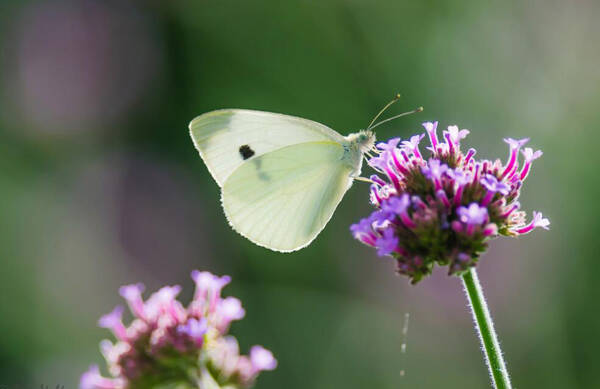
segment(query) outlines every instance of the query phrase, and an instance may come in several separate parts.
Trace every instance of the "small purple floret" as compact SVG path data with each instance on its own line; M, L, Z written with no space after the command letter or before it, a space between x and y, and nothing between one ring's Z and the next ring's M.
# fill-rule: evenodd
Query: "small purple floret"
M500 193L502 195L507 195L510 189L508 185L500 181L494 176L488 173L485 177L481 178L480 183L489 191L496 193Z
M528 147L521 151L525 159L525 163L521 171L518 176L521 181L525 180L529 173L531 166L532 162L542 156L544 154L540 149L534 152L532 148Z
M119 340L124 340L127 338L126 329L122 322L123 306L117 306L109 313L101 317L98 322L98 326L105 328L110 329Z
M438 122L434 122L427 122L423 123L423 126L426 130L430 140L433 153L434 154L435 154L438 147L438 140L436 131L437 129Z
M277 360L274 358L272 352L268 350L261 346L257 345L250 348L250 359L253 367L258 371L270 370L274 370L277 366Z
M388 152L384 151L379 155L368 160L368 164L372 167L384 172L389 168L390 155Z
M404 194L403 196L399 197L395 196L390 198L386 201L382 202L381 209L386 212L393 213L400 215L405 213L410 205L410 199L408 194Z
M393 152L397 147L401 140L398 136L397 138L392 138L390 139L386 142L381 142L376 145L377 148L381 150L389 151Z
M517 233L522 234L526 234L530 232L534 229L538 227L549 230L550 221L546 218L544 218L540 212L533 211L533 218L531 222L526 226L516 230Z
M122 286L119 290L119 294L126 300L130 308L134 314L140 317L145 317L145 313L144 304L142 297L142 293L144 290L144 285L140 283L134 284Z
M419 135L415 135L411 137L409 141L403 141L402 143L402 147L403 149L413 153L416 158L420 159L422 158L421 154L419 150L419 144L422 139L425 135L426 134L423 134Z
M394 252L398 245L398 239L395 235L393 228L386 228L383 232L381 237L377 238L375 245L377 249L378 256L385 256L390 254Z
M454 125L455 126L449 126L447 127L447 131L450 137L450 138L454 144L459 145L461 140L465 138L471 132L467 129L459 130L459 127Z
M204 334L207 332L208 328L207 322L205 318L197 319L191 318L185 324L177 326L177 331L181 334L185 334L195 341L197 345L201 346L203 339Z
M511 138L504 138L504 142L505 142L510 145L511 150L515 149L519 149L529 141L529 138L526 138L518 140Z
M470 225L480 225L486 222L488 217L487 207L482 207L477 203L472 203L467 207L461 206L457 209L457 213L461 222Z
M99 369L97 365L92 365L81 377L79 387L81 389L124 389L125 387L121 380L116 379L112 379L106 378L101 376Z
M234 297L228 297L223 299L216 309L216 315L218 319L216 326L223 333L228 329L231 322L233 321L242 319L245 315L245 311L243 308L240 300Z
M442 164L439 160L429 160L428 166L422 167L422 172L428 179L433 180L437 180L441 179L442 175L448 170L448 166L446 164Z

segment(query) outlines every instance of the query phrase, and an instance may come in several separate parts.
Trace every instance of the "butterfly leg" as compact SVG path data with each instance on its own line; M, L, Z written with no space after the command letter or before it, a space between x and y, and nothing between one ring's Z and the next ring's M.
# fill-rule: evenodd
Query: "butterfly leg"
M372 183L370 184L376 183L370 179L365 177L360 177L360 176L358 177L354 177L354 181L355 180L363 182Z

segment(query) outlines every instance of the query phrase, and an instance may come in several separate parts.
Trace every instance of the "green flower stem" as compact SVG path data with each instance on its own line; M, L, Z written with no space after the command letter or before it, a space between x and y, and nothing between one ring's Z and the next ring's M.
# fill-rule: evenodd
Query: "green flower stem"
M472 313L481 343L483 347L486 363L488 367L494 388L499 389L508 389L512 388L509 377L499 344L494 328L492 319L487 306L475 269L472 268L462 276L464 287L469 300Z

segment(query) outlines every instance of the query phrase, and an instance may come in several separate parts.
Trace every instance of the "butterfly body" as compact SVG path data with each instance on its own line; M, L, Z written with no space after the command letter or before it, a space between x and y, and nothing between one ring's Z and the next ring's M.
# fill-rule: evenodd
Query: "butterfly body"
M355 171L352 177L358 177L361 172L362 163L364 154L374 147L376 138L374 133L368 130L362 130L356 133L352 133L345 137L346 142L343 146L345 150L344 160L347 160L350 165L354 167Z
M325 226L345 193L360 174L364 154L374 146L375 135L369 131L360 131L345 137L323 125L309 120L286 115L248 110L229 109L209 112L199 116L190 123L190 133L195 145L211 174L221 189L221 200L228 221L233 229L257 244L276 251L288 252L297 250L309 244Z

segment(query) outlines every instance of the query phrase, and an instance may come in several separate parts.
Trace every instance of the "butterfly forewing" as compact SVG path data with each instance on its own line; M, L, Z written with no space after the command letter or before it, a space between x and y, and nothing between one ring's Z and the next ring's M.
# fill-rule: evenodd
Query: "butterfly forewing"
M235 230L255 243L270 249L284 252L297 250L309 244L324 227L352 182L353 167L343 161L344 149L340 143L328 141L319 141L296 144L254 157L238 167L228 176L222 188L222 202L228 221Z
M287 115L257 111L236 109L229 109L209 112L195 118L189 125L190 133L196 147L216 182L221 186L232 172L241 165L250 160L290 145L319 141L332 141L338 143L344 143L344 138L340 134L319 123L309 120Z

